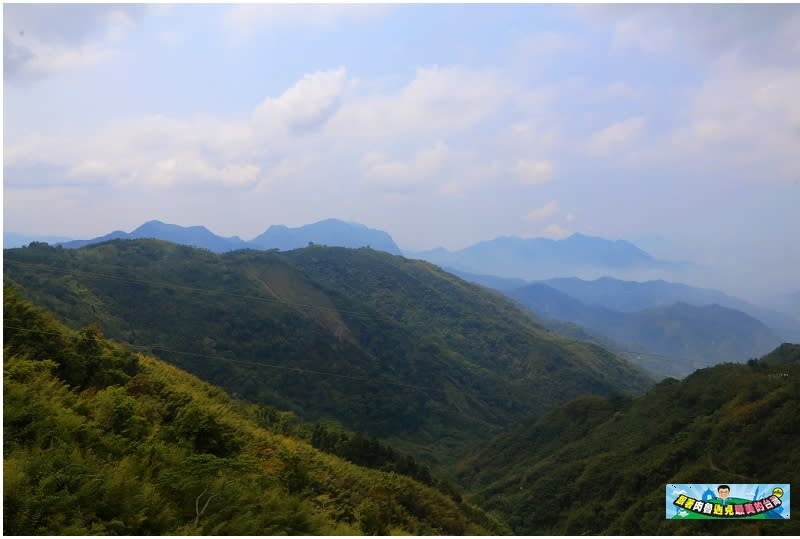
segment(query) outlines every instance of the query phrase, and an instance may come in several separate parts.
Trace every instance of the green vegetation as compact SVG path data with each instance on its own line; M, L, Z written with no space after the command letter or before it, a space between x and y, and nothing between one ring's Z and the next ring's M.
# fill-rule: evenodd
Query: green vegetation
M220 254L154 240L118 240L75 250L53 248L42 244L4 251L5 278L18 286L26 297L49 309L73 329L96 323L106 335L148 352L252 402L292 411L307 421L339 421L345 428L381 438L438 471L502 427L581 395L641 392L653 382L640 371L602 348L561 338L535 324L523 311L498 294L467 283L428 264L372 250L314 246L285 253L244 250Z
M506 292L536 315L557 320L562 322L542 323L555 331L566 330L564 334L579 337L568 324L577 324L592 334L589 338L615 351L626 350L631 361L643 368L663 376L683 377L698 369L729 361L744 361L772 350L781 342L763 323L742 312L717 305L696 306L685 303L678 303L632 312L620 312L598 305L586 304L544 283L536 283Z
M294 534L501 534L509 531L499 522L474 507L398 473L387 473L360 467L319 451L301 439L279 433L306 429L314 434L317 445L330 444L335 427L307 427L292 421L291 414L235 400L214 387L152 357L137 354L104 338L96 326L70 331L45 312L20 299L16 291L6 287L4 301L4 393L3 532L10 535L169 534L261 535ZM406 473L415 473L408 460L387 447L346 432L328 450L346 449L352 461L370 459L375 467L386 467L394 461L407 464Z
M797 521L708 522L664 520L664 484L683 482L799 482L800 345L783 345L762 359L698 370L683 380L665 379L642 396L630 396L650 382L640 372L600 347L555 336L497 293L477 288L428 264L366 249L353 250L315 246L286 253L238 251L222 255L153 240L114 241L74 251L39 245L5 251L5 279L21 289L6 288L4 308L4 531L9 534L458 534L509 533L509 529L483 510L494 511L518 534L800 534ZM236 393L232 395L135 349L150 351ZM24 294L69 321L70 330L23 299ZM127 340L118 346L104 336Z
M479 494L473 499L486 509L498 511L518 534L608 534L631 535L660 534L800 534L799 520L736 522L696 521L668 521L664 519L664 484L718 481L722 483L783 482L800 485L800 431L797 427L800 414L800 345L783 345L767 356L744 365L726 364L700 370L681 381L667 378L641 397L591 397L575 400L521 426L511 429L459 464L459 478Z

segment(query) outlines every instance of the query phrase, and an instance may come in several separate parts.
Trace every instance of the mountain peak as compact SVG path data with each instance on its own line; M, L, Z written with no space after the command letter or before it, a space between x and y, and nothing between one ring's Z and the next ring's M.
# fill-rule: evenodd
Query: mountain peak
M383 231L372 229L360 223L346 222L332 217L324 220L298 227L292 228L282 225L272 225L263 233L253 239L251 243L265 249L291 250L304 247L310 243L351 248L356 248L369 246L377 250L385 251L397 255L402 253L389 234Z
M580 240L583 239L599 239L582 233L576 232L571 235L564 239L567 239L565 240L576 239Z
M665 263L654 258L634 245L624 240L612 240L576 233L562 240L543 238L525 238L506 236L480 242L455 252L447 253L431 251L418 255L433 263L455 268L470 273L528 280L534 280L561 275L595 273L599 270L603 272L662 269Z
M214 252L224 252L245 248L290 250L306 246L311 242L324 245L356 248L369 246L374 249L388 252L397 255L402 254L394 241L386 232L369 228L363 224L347 222L338 219L331 218L296 228L290 228L284 225L272 225L263 233L250 241L245 241L237 236L227 237L218 236L202 225L198 225L186 227L153 219L144 223L130 233L119 231L89 240L79 240L67 242L62 245L67 248L78 248L88 245L118 239L153 238L180 244L204 248Z
M305 226L309 227L317 225L323 225L342 226L353 227L357 228L368 229L366 225L356 222L346 221L340 219L334 218L327 218L311 224Z

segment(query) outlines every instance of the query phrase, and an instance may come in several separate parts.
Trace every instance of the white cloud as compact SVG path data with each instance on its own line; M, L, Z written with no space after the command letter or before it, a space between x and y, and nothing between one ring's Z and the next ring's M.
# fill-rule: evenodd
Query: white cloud
M533 161L529 160L519 160L516 165L517 176L520 183L526 185L534 185L546 183L552 180L554 172L554 166L552 162L544 160Z
M599 156L607 156L622 149L635 140L642 128L645 122L644 118L639 115L611 125L593 134L590 139L587 149L590 155Z
M231 164L224 167L218 171L222 185L228 187L247 187L257 182L261 170L259 166L252 164Z
M788 4L756 5L752 4L726 5L635 5L584 5L580 11L605 25L611 22L614 31L612 41L614 48L635 48L652 53L682 50L688 61L713 62L726 57L736 57L752 65L795 65L800 57L800 7Z
M449 151L442 142L437 142L432 147L419 150L411 161L391 160L387 155L379 152L370 152L364 155L361 162L365 183L375 185L388 190L406 189L423 182L439 171L447 160Z
M110 176L116 173L116 167L105 161L92 159L88 159L79 163L68 170L67 176L71 178L82 178L99 179Z
M333 131L352 133L353 136L364 139L379 137L397 138L404 135L458 132L472 128L501 108L515 92L515 88L496 73L489 70L472 70L460 67L435 67L417 68L414 79L395 91L382 94L363 95L344 104L340 112L331 122Z
M252 164L229 164L217 167L201 157L194 155L183 155L160 160L147 167L143 179L145 185L163 188L177 186L181 184L201 185L205 183L212 184L217 184L227 188L244 188L252 186L257 183L260 170L259 166ZM130 180L136 180L134 175Z
M362 166L366 177L371 180L376 179L380 181L387 180L406 182L416 182L417 178L412 175L413 165L402 161L393 161L386 155L380 152L371 152L364 155L362 159Z
M503 183L506 177L510 175L508 165L498 160L487 162L481 161L482 155L470 155L462 153L457 158L460 165L459 173L450 177L440 186L439 193L448 197L455 196L463 197L470 193L480 189L491 188Z
M653 24L656 22L650 14L639 14L623 18L615 24L612 46L615 48L636 47L648 52L665 52L671 49L676 38L674 31L669 25Z
M554 168L550 161L513 161L513 157L536 145L545 151L554 142L541 117L519 116L525 132L501 131L489 154L486 143L462 142L469 133L485 134L484 123L508 111L535 110L532 90L520 88L493 71L434 66L417 69L413 78L401 84L376 84L351 78L344 67L309 73L278 95L265 97L250 114L237 120L203 115L192 118L152 115L118 120L88 135L32 135L19 138L5 149L5 167L17 176L34 177L48 184L92 182L165 189L197 185L206 188L230 185L261 190L286 179L309 181L336 173L340 181L359 184L358 177L381 190L406 189L422 181L439 195L460 195L513 179L533 185L551 180ZM44 165L49 166L47 175L16 174ZM448 147L441 141L452 136L461 142L462 148ZM427 147L418 147L422 137L439 142ZM366 149L395 148L391 153L371 152ZM403 156L403 148L417 151ZM311 163L320 168L310 172Z
M220 134L237 134L239 127L211 119L182 120L161 116L150 116L116 123L86 138L72 136L58 137L33 137L9 148L14 167L18 170L35 169L45 166L55 170L47 175L49 184L63 183L100 182L120 186L124 185L163 188L185 185L216 185L240 188L255 185L259 178L260 165L252 160L247 146L238 147L239 138L220 138ZM5 167L12 166L6 160Z
M464 192L465 185L457 180L452 179L443 184L439 190L440 194L448 196L462 195Z
M556 200L552 200L543 206L532 210L524 217L525 220L532 221L544 220L553 216L559 210L559 205Z
M122 39L136 24L136 19L149 9L145 6L84 4L79 5L18 4L4 6L4 74L7 81L26 84L50 75L89 68L108 60L117 54L115 43Z
M767 181L771 179L795 180L800 174L800 161L795 157L800 151L800 101L796 97L800 92L800 7L792 5L617 5L583 7L579 10L605 25L611 24L614 32L613 43L618 48L636 49L651 53L670 52L662 58L670 63L678 55L682 63L693 63L703 79L693 88L684 82L681 90L661 94L657 103L652 101L658 94L651 90L638 95L637 106L668 107L674 111L670 116L671 125L659 133L656 120L647 141L641 138L644 124L633 117L595 133L586 150L592 156L607 156L620 152L627 161L650 167L654 162L674 164L679 161L683 167L716 170L718 174L746 176ZM606 88L606 93L625 95L627 88ZM661 110L651 116L658 119Z
M4 185L3 194L5 218L13 222L15 227L10 229L38 231L44 235L51 234L52 224L45 220L41 211L30 211L29 208L41 208L43 201L47 202L48 214L59 215L70 215L74 221L87 217L91 218L91 214L86 211L87 201L91 200L92 190L91 186L80 185L30 188L25 186L12 186Z
M149 6L129 4L9 4L4 7L3 35L12 36L22 34L23 39L32 38L49 43L68 45L84 43L102 37L119 38L134 25L137 19L153 9Z
M419 151L416 156L415 163L417 169L425 174L430 174L439 170L447 159L448 155L448 149L443 143L439 141L433 147L424 149Z
M552 239L562 239L570 235L569 231L557 224L550 224L539 231L541 236Z
M395 148L405 136L406 144L437 129L444 133L460 130L474 125L500 106L503 93L499 80L488 74L457 68L420 68L413 79L395 91L358 96L352 93L355 83L341 66L336 70L310 72L280 95L267 97L244 120L229 120L207 116L186 119L161 115L154 115L118 120L91 135L30 135L5 148L5 167L34 167L43 164L62 171L61 176L73 182L92 181L166 188L192 183L245 186L284 177L296 170L296 163L325 160L341 164L383 136ZM422 148L408 163L378 153L363 160L366 176L374 180L397 181L401 178L431 177L441 169L451 151L441 141L430 147ZM48 181L57 181L58 174L48 174ZM283 170L273 169L283 159Z
M604 87L593 90L598 97L608 99L635 99L642 96L642 90L623 82L616 82Z
M550 66L566 53L577 48L578 42L575 35L548 31L531 34L526 34L517 38L507 53L507 62L513 71L523 74L538 74L546 67Z
M224 30L228 33L231 43L235 45L242 45L260 32L275 28L283 28L299 26L326 27L332 26L342 21L368 22L384 15L391 7L383 5L325 4L242 4L232 6L227 9L222 22Z
M295 135L319 129L339 108L346 85L346 73L344 67L328 71L318 71L306 75L277 98L267 97L255 110L254 117L259 123L269 126L280 125Z
M260 186L266 186L290 179L299 179L306 172L313 162L313 158L308 155L300 155L302 156L285 157L281 159L273 166L268 170Z
M86 44L74 46L55 46L31 39L15 41L4 37L4 75L12 82L30 82L43 77L61 72L90 68L111 58L116 54L116 50L97 44Z
M158 40L161 44L169 46L174 46L182 43L184 39L182 35L175 31L166 30L159 33L157 37Z
M679 155L693 163L715 163L719 166L730 166L740 169L744 165L759 170L752 178L763 181L778 180L795 181L800 173L800 135L800 101L796 97L800 92L800 70L783 68L779 66L756 68L737 61L730 61L715 67L701 86L697 89L685 110L685 121L661 137L644 155L645 159L666 161Z
M518 39L515 45L515 49L520 53L527 57L531 62L531 56L551 56L570 48L574 43L574 37L563 33L548 31L532 34L527 34Z

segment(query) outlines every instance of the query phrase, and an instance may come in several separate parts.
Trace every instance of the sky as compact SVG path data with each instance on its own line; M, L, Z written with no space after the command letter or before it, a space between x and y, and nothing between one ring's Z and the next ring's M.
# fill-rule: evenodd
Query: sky
M695 261L705 271L686 280L753 297L800 290L800 5L220 5L4 4L3 9L3 225L8 232L87 238L118 230L130 231L151 218L186 226L202 224L217 234L251 239L273 224L297 226L333 217L388 231L402 249L459 248L499 236L564 238L576 232L613 239L627 239L663 258Z

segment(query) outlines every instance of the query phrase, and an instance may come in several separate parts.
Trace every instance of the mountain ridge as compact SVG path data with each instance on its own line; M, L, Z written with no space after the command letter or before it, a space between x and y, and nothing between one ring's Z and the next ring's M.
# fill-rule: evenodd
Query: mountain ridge
M293 229L283 225L271 225L265 231L249 241L242 240L239 236L223 237L213 233L204 225L183 226L150 219L129 233L119 230L87 240L72 240L58 243L65 248L79 248L117 239L139 239L152 238L207 249L218 254L240 249L252 249L267 250L271 249L288 250L305 246L309 243L315 243L354 248L367 246L399 255L400 251L388 233L370 228L363 224L330 218Z
M683 267L686 263L668 262L656 259L627 240L613 240L577 233L560 240L545 238L522 238L514 236L504 236L479 242L455 251L449 251L440 247L432 250L405 253L409 256L420 258L444 266L451 267L463 272L501 277L534 280L561 274L571 274L578 268L590 268L612 270L672 270Z
M238 401L222 391L154 357L138 354L105 338L96 325L70 331L48 313L19 298L14 289L4 289L4 377L3 532L12 535L307 535L470 534L507 533L507 528L496 519L462 500L458 494L441 491L423 473L417 482L404 472L415 470L415 461L369 439L317 426L306 435L293 426L291 414ZM336 448L344 449L347 459L334 455ZM385 471L377 468L381 461L390 466ZM354 460L370 463L370 467L355 465Z
M710 522L665 520L664 485L671 483L795 483L800 480L800 453L787 449L776 459L748 459L766 446L792 448L800 441L794 419L800 411L800 345L783 344L762 358L743 364L725 364L699 370L681 381L667 378L637 398L589 397L575 400L503 432L458 464L458 477L478 493L472 499L504 516L517 535L685 535L706 534L793 535L800 531L796 518L790 521Z
M61 236L52 236L36 235L22 234L11 231L3 230L3 248L12 248L25 246L32 242L43 242L51 244L57 244L72 241L72 238Z
M426 262L415 261L374 250L316 246L285 252L242 250L219 254L155 240L118 240L75 250L36 246L4 251L5 277L73 326L99 321L108 335L136 345L158 345L162 358L249 399L295 412L310 420L333 418L353 430L378 436L433 463L453 458L477 440L478 434L499 428L526 414L583 393L636 392L652 384L649 377L627 362L597 346L573 342L554 335L532 322L525 312L495 292L471 285ZM408 392L387 391L383 380L406 386ZM438 454L425 453L434 444ZM209 363L208 357L224 359Z
M696 287L689 285L667 281L662 279L639 282L622 280L607 276L592 280L585 280L573 277L549 279L540 281L589 305L600 305L617 311L628 312L672 304L680 301L697 306L715 304L743 312L759 320L772 329L782 338L788 340L800 339L800 322L787 315L774 310L754 305L744 300L714 289Z
M348 222L330 218L321 221L293 228L282 225L272 225L266 231L252 239L249 243L266 249L275 248L282 250L289 250L304 247L310 242L332 246L355 248L368 246L375 249L399 255L401 251L389 234L383 231L372 229L360 223Z
M684 376L700 368L727 361L744 361L773 349L781 342L763 323L743 312L714 304L702 306L679 302L633 311L616 311L598 304L588 304L542 282L505 292L539 316L572 323L626 346L630 346L633 353L627 356L642 367L665 376ZM643 356L636 351L645 352Z

